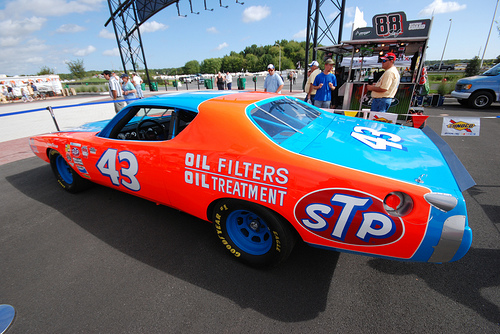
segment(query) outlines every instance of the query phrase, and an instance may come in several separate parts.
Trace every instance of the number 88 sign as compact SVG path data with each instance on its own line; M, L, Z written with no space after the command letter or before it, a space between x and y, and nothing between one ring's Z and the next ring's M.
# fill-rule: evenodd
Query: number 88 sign
M381 37L394 36L398 36L403 34L403 16L399 13L394 13L390 14L384 14L375 16L374 20L375 24L376 34Z

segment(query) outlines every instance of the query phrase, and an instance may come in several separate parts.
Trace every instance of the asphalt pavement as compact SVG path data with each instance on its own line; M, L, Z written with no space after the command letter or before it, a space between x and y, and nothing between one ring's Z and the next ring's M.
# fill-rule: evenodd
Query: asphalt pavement
M464 193L474 237L471 250L459 261L442 265L400 262L317 249L299 243L286 263L272 270L256 270L236 262L219 244L210 224L176 210L97 185L78 195L68 194L57 185L49 165L32 155L12 157L0 164L0 304L13 305L17 315L7 333L335 333L500 333L500 154L498 149L500 118L482 118L479 137L442 137L452 148L478 184ZM435 108L425 108L425 114L431 115L426 124L440 134L443 115L481 117L500 116L500 105L495 105L484 111L466 109L454 103ZM11 147L26 138L0 142L0 152L22 150ZM25 127L30 127L28 113L23 116ZM0 128L6 117L0 117Z

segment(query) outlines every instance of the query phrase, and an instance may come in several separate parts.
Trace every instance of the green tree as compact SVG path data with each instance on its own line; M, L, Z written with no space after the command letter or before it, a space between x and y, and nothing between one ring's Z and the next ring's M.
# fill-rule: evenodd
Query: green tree
M474 76L480 73L480 60L478 56L475 56L467 65L465 72L465 76L467 77Z
M74 61L70 61L66 62L68 68L73 76L80 79L84 77L86 73L85 70L83 62L83 59L78 59Z
M296 68L294 62L288 58L286 57L282 57L281 62L281 69L283 70L290 69L294 69Z
M184 74L193 74L200 73L200 65L198 61L196 60L191 60L186 63L184 67Z
M200 69L202 73L212 74L216 74L217 73L221 70L222 60L219 58L210 58L202 61L201 66L200 64Z
M38 71L37 75L47 75L54 74L55 72L55 71L47 66L43 66L42 68L41 66L39 73Z
M500 63L500 55L498 56L497 57L494 61L493 63L496 64Z
M257 72L262 70L260 67L259 61L259 57L254 54L249 54L245 56L246 64L246 70L250 71L251 72Z
M237 72L241 71L244 67L244 60L245 60L243 56L234 52L230 52L232 53L228 56L223 57L221 67L224 72L228 71L231 72Z
M259 64L260 62L259 71L264 71L268 68L267 67L269 64L273 64L277 69L278 65L278 60L277 56L275 59L271 54L264 54L260 59ZM275 60L276 58L276 62Z

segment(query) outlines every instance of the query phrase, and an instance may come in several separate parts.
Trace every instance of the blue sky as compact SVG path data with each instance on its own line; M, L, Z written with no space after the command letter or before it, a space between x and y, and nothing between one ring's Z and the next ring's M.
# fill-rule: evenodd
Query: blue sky
M268 45L282 39L304 41L307 20L307 0L238 0L242 5L233 0L221 0L229 8L221 8L218 0L206 0L208 9L213 7L213 11L205 11L203 0L192 0L194 11L201 14L192 14L187 0L180 0L180 12L187 17L179 17L174 4L151 18L142 26L141 34L149 68L181 67L189 60L223 57L232 51L239 52L249 45ZM106 29L104 25L110 15L107 0L0 0L0 74L14 75L21 74L35 74L43 66L47 66L59 73L68 73L67 61L83 59L86 70L121 69L121 63L111 23ZM343 40L349 40L356 6L363 14L364 19L370 27L372 18L375 14L405 11L408 21L434 17L426 60L440 60L451 20L451 29L443 59L482 57L496 4L496 0L459 0L455 1L437 0L414 1L400 0L375 1L370 0L346 0L346 14ZM496 58L500 53L500 37L495 22L484 58ZM321 10L325 17L336 14L332 6L324 5ZM495 20L500 21L500 8L496 14ZM322 44L330 44L325 39Z

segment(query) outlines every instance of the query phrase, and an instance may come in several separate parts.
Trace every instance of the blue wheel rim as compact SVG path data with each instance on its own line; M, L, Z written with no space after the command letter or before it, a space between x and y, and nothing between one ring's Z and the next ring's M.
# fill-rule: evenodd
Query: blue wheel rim
M230 238L238 248L247 253L253 255L262 255L267 253L272 247L273 240L270 229L268 227L265 221L253 212L245 210L237 210L231 213L230 213L226 221L227 232Z
M73 176L70 167L62 156L58 155L56 159L56 166L59 173L59 174L63 180L65 182L68 184L72 184L73 182Z

